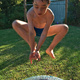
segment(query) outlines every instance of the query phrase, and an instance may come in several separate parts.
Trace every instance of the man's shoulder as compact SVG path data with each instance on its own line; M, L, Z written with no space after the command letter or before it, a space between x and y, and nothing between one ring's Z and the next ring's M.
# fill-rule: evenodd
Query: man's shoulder
M47 10L47 21L49 21L52 20L50 21L54 20L54 15L53 11L49 8Z
M49 17L50 15L54 16L54 15L53 11L49 8L48 9L48 13Z
M34 12L33 7L32 7L28 10L27 15L32 15L32 17Z

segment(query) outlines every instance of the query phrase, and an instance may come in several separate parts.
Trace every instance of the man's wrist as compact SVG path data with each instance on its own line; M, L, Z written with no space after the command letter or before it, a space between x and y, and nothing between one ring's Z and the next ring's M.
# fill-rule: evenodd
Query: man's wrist
M39 53L39 51L35 51L35 52Z
M31 53L35 53L35 49L34 51L31 51Z

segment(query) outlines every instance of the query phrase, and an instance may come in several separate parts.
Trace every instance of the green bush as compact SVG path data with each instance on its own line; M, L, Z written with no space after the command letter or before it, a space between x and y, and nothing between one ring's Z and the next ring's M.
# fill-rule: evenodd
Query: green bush
M11 28L12 26L12 22L16 19L24 20L22 19L24 19L24 15L23 6L17 6L15 7L13 8L15 9L12 8L13 11L9 13L8 18L5 14L1 13L0 14L0 29L2 29Z
M13 3L15 1L11 0L11 1L7 0L5 1L4 0L1 0L2 3L1 3L1 5L0 5L0 29L7 29L7 28L12 28L12 23L16 19L24 20L24 6L23 6L23 3L19 3L19 0L18 0L18 4L17 3L14 3L14 4ZM7 1L6 5L4 4ZM11 2L11 5L10 5L10 2ZM20 0L20 1L22 1ZM16 1L16 0L15 0ZM11 1L12 1L12 2Z
M0 13L0 29L4 29L5 27L5 14L3 13L4 14Z
M16 19L24 20L24 10L23 5L19 5L12 8L12 10L13 10L11 14L10 15L9 19L10 23L9 21L10 24Z
M1 8L4 7L3 5L5 4L2 5L2 7L0 8L0 29L7 29L7 28L12 28L12 23L14 20L19 19L19 20L23 20L24 21L24 2L22 0L19 0L17 1L18 3L16 3L14 5L10 7L10 5L7 3L6 7L5 8ZM27 6L27 12L30 9L31 6ZM29 1L28 3L33 3ZM9 6L9 8L6 8L7 7ZM19 1L22 1L22 2L19 2ZM16 1L16 0L15 0Z
M78 0L70 0L69 2L68 15L68 24L73 25L80 26L80 1Z

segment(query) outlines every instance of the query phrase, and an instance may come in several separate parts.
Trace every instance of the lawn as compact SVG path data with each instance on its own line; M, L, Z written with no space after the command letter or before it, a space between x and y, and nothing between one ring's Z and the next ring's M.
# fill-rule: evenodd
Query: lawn
M42 46L40 50L41 56L41 60L40 62L36 61L33 61L33 64L30 64L29 57L30 49L27 43L19 36L18 35L13 29L0 30L0 80L24 80L24 79L32 76L41 75L48 75L58 77L63 79L64 80L80 80L80 27L70 26L69 27L69 31L68 33L59 44L55 47L54 51L56 58L57 59L53 59L48 56L45 52L45 51L50 44L54 36L50 37L48 37ZM35 39L37 43L38 41L39 37L36 37Z

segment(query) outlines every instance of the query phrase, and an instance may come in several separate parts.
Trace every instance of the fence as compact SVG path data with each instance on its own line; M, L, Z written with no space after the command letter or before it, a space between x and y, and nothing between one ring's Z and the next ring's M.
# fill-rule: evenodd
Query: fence
M50 7L53 12L55 16L54 22L57 23L64 23L62 22L67 23L67 13L68 9L67 11L68 7L68 0L54 0L56 1L51 1L51 3L49 7L49 9ZM26 12L27 8L25 7L29 6L32 6L32 4L26 4L26 0L24 0L24 19L26 22Z
M63 23L63 22L65 18L65 1L59 1L55 2L51 2L50 6L48 7L53 11L54 15L54 22L57 23Z

